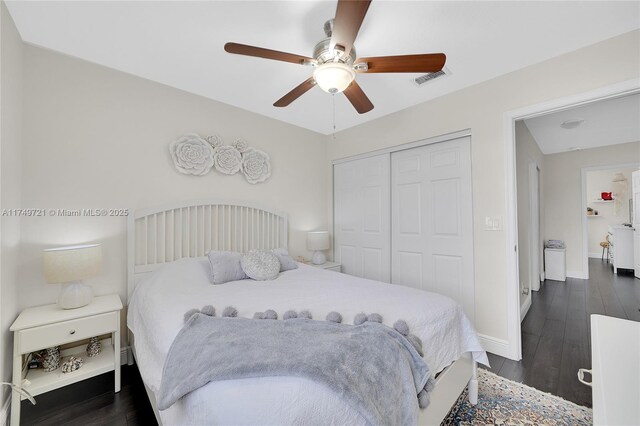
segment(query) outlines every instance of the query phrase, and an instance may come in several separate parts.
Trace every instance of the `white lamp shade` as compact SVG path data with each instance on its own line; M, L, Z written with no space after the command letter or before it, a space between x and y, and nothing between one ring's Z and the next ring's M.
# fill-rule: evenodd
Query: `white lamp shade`
M330 247L329 236L328 231L316 231L312 232L307 232L307 246L308 250L313 251L325 250Z
M94 244L92 245L86 245L63 247L48 249L44 250L44 274L45 278L48 283L65 283L78 281L102 274L102 249L100 244Z
M320 88L326 92L331 93L338 93L344 91L351 83L355 77L355 71L349 66L345 64L337 62L332 62L320 65L314 70L313 75L314 79Z

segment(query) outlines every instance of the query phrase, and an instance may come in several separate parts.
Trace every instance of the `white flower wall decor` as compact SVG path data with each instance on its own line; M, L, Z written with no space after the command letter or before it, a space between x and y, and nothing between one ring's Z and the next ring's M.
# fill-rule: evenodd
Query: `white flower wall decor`
M232 175L240 171L242 164L242 154L235 147L223 145L215 149L214 156L214 165L216 170L224 174Z
M188 134L171 143L169 148L177 170L183 174L204 175L209 172L214 163L214 148L196 134Z
M249 149L249 145L248 144L245 140L241 139L237 139L230 145L236 148L241 154Z
M270 177L271 167L269 155L260 150L250 147L244 139L237 139L229 145L225 145L221 137L217 135L213 135L202 138L197 134L193 133L182 136L170 144L169 149L176 168L180 173L202 176L208 173L213 166L221 174L232 175L242 171L248 183L254 184L264 182Z
M206 141L214 148L216 148L223 145L223 141L221 137L218 135L211 135L206 137Z
M242 166L243 172L247 181L252 184L263 182L270 177L271 172L271 168L269 156L261 150L250 148L242 154Z

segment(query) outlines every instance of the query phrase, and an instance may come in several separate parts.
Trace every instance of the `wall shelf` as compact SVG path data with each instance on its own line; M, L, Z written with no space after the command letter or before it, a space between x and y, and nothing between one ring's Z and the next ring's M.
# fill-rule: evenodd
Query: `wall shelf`
M614 200L607 200L598 199L590 201L590 203L613 203Z
M603 217L603 215L586 215L588 219L589 218L594 218Z

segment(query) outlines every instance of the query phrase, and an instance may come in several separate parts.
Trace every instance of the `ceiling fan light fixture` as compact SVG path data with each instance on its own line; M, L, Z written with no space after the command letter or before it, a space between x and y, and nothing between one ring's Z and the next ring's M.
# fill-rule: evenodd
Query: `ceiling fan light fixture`
M560 124L560 128L561 127L568 130L570 129L574 129L578 127L586 121L583 119L571 119L565 121Z
M343 92L351 83L355 78L355 72L351 66L338 62L332 62L320 65L314 70L313 75L314 79L320 88L325 92L333 94Z

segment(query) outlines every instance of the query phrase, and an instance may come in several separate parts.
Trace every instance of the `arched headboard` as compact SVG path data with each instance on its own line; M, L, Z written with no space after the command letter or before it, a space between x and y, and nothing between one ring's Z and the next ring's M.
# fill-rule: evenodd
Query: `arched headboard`
M138 281L145 275L151 272L163 264L183 258L205 256L209 250L224 250L244 252L253 249L288 248L288 215L248 203L210 200L198 200L166 205L159 208L139 209L130 213L128 220L128 297L129 299Z

